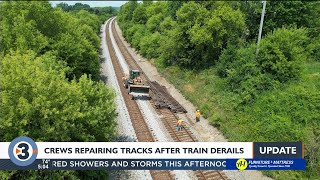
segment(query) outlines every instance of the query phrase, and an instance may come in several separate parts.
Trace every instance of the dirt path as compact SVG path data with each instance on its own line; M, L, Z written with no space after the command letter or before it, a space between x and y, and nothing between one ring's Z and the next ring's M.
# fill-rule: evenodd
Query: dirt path
M117 23L116 24L116 29L120 36L123 43L128 49L130 53L137 62L147 76L152 80L156 81L160 84L166 87L169 93L189 112L186 114L189 118L183 117L186 115L181 114L180 116L184 118L190 126L190 128L194 134L200 141L219 142L226 142L227 140L219 130L211 125L209 123L207 119L201 118L201 121L199 123L195 123L195 116L194 111L195 113L196 107L192 103L185 99L183 95L171 84L163 78L157 70L148 60L144 58L136 52L134 48L131 48L129 44L123 39L122 33ZM260 179L258 180L272 179L265 176L259 171L225 171L226 175L231 179L240 179L253 180Z

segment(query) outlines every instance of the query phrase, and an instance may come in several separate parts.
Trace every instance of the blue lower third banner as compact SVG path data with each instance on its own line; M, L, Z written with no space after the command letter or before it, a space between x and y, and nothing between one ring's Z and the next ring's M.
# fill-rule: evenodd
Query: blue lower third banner
M37 159L31 164L27 166L19 166L13 163L8 159L0 159L0 169L5 170L31 170L29 169L44 170L305 170L306 166L306 163L304 159Z
M218 170L222 170L226 169L226 160L210 159L146 159L41 159L43 160L37 159L31 164L27 166L18 166L9 160L0 159L0 169L5 170L18 170L37 169L60 170L211 170L213 169Z

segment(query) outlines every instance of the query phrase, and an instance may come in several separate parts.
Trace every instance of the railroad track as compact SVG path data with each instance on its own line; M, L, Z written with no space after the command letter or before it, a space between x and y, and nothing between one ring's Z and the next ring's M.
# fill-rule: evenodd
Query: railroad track
M126 105L128 108L128 110L138 141L143 142L152 142L155 140L154 139L151 132L148 127L147 123L146 123L136 102L136 101L131 100L131 98L122 84L120 84L120 89ZM121 83L124 76L123 72L116 55L115 52L114 48L111 41L109 30L110 26L109 27L111 20L109 20L107 24L108 29L106 31L106 36L107 44L116 75L116 77L118 81L118 83ZM167 180L173 179L173 178L169 171L159 170L150 170L150 173L153 179L158 180Z
M176 131L176 125L178 117L174 112L176 112L168 109L169 108L162 108L158 106L159 101L154 101L154 99L150 101L154 108L155 107L156 111L160 116L162 121L171 137L172 137L174 141L183 142L194 142L199 141L193 135L189 127L185 125L182 131ZM113 20L111 25L113 34L116 42L129 67L133 69L139 69L142 73L143 71L129 52L121 40L118 33L116 31L115 24ZM198 170L195 173L198 179L201 180L209 179L212 180L227 180L228 178L223 171L211 170L206 170L202 171ZM142 75L142 79L148 82L151 87L153 94L158 94L157 99L159 96L169 94L168 92L163 92L167 90L158 84L153 82L143 73ZM171 102L175 103L177 101L171 96L167 98L172 98ZM186 112L184 108L181 110Z
M153 81L151 81L148 77L143 74L141 76L143 81L148 83L152 92L152 99L155 100L158 107L165 107L170 109L171 111L176 112L181 112L185 113L187 112L183 106L181 106L179 102L178 102L166 91L166 87L164 91L159 91L159 86L160 86L157 82ZM127 63L131 69L139 69L141 73L143 71L140 67L133 59L134 59L128 51L122 42L119 36L115 30L115 25L113 22L112 27L112 31L117 44ZM131 60L127 60L128 57Z

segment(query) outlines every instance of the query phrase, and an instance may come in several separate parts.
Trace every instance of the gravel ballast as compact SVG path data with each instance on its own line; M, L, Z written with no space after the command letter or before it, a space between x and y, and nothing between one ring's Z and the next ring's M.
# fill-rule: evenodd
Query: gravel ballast
M173 141L169 134L162 123L161 124L161 120L148 100L136 99L138 100L136 100L140 110L142 113L146 122L147 122L149 129L153 131L152 132L153 136L156 141L164 142L168 142ZM171 172L175 177L175 179L187 180L190 179L195 179L194 173L191 171L181 170L177 170L179 171L171 171ZM116 55L123 70L128 70L128 66L120 51L121 50L117 51L116 50ZM115 49L119 49L115 41L112 41L113 45ZM110 32L111 36L113 35L110 27Z
M118 115L117 120L116 118L117 124L117 132L120 136L127 137L132 139L136 139L136 135L132 125L130 117L122 96L121 95L120 88L117 80L115 74L111 60L108 48L106 42L106 37L105 30L108 20L102 27L101 40L101 44L102 52L101 56L104 60L101 65L102 67L102 75L107 77L107 82L106 80L107 85L114 88L116 95L115 102L116 100L116 108ZM110 171L110 179L134 179L138 180L143 179L152 179L149 171L137 170L128 170L126 171Z

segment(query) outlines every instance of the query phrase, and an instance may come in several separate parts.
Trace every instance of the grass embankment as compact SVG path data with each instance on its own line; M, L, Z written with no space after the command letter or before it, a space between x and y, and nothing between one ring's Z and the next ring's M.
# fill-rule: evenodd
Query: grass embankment
M226 82L217 75L215 68L195 72L174 66L166 67L156 64L160 73L181 91L184 96L202 111L204 117L208 118L209 122L220 129L229 141L245 141L249 142L268 141L280 142L291 141L301 141L305 143L309 153L306 157L308 164L308 168L307 172L289 171L264 171L265 174L276 179L304 179L306 178L315 179L320 176L319 163L314 159L320 156L320 146L319 142L320 126L320 91L320 62L308 62L303 67L303 74L301 79L282 86L281 88L264 92L259 95L254 103L250 104L241 104L241 97L227 89Z

